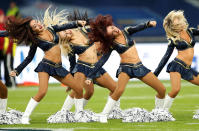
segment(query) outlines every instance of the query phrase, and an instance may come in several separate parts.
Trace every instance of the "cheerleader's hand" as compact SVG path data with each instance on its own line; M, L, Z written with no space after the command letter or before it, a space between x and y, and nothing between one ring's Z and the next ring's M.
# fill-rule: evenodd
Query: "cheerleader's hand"
M88 85L90 85L92 83L92 79L88 79L88 77L86 81L85 79L85 83Z
M81 25L82 27L86 25L86 21L80 20L77 21L78 25Z
M16 71L11 71L9 75L12 77L16 77L17 75Z
M149 21L148 25L151 27L155 27L157 23L156 21Z

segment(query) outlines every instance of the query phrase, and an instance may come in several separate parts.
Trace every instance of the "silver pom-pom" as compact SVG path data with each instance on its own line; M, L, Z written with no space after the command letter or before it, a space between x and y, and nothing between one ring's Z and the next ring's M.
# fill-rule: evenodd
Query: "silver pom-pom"
M124 109L123 115L122 122L149 122L150 118L149 117L149 112L147 110L140 108L133 108L125 110Z
M96 115L97 114L89 110L84 110L82 111L76 112L75 114L75 118L76 122L84 122L82 123L90 122L94 122L99 121L99 117Z
M122 119L124 114L123 113L122 109L118 108L114 108L110 113L109 112L108 119Z
M20 124L21 122L21 118L23 114L22 112L12 109L10 109L10 110L3 114L0 114L0 124Z
M196 110L194 116L193 114L193 119L198 119L199 121L199 110Z
M149 114L150 118L150 122L166 121L175 121L175 118L173 118L172 114L166 110L160 109L153 109Z
M50 116L47 120L48 123L67 123L76 122L75 118L74 117L74 113L71 112L67 110L61 110L56 113Z

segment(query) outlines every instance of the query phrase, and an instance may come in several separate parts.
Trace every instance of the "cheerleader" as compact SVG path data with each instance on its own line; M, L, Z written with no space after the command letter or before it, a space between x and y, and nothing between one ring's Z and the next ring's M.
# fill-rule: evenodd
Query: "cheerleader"
M65 40L65 42L62 42L62 48L65 55L69 54L70 68L71 73L75 75L74 76L83 87L85 89L84 98L84 108L93 94L94 90L94 86L93 83L89 85L85 84L85 80L89 77L89 74L93 69L98 60L102 57L103 54L101 52L101 46L100 42L91 42L88 37L88 34L90 31L89 25L84 27L80 27L75 29L69 29L65 31L60 33L60 35L63 41ZM106 88L110 91L110 95L112 94L116 87L116 83L106 71L105 69L101 68L100 68L98 72L91 76L93 81L101 86ZM62 109L69 110L71 109L73 104L74 104L74 97L75 93L73 90L72 92L66 99L62 108ZM87 13L83 14L80 14L79 11L74 11L74 14L69 15L69 20L75 20L79 19L88 21ZM75 54L79 55L78 56L78 60L76 63L76 58ZM117 107L119 107L120 103L120 101L117 102ZM69 47L71 48L69 51Z
M177 95L179 92L181 88L181 78L196 85L199 85L199 79L198 72L194 70L191 66L194 54L194 47L196 42L194 37L198 35L199 35L199 30L195 28L189 28L189 24L184 16L184 12L181 10L175 11L177 10L172 10L164 19L163 26L165 30L169 43L165 54L159 64L154 73L157 77L169 59L175 47L177 49L178 53L178 54L174 59L173 61L168 64L166 72L167 71L170 75L171 87L172 87L171 91L166 96L164 106L165 110L169 110L172 105L174 99Z
M138 55L138 53L136 49L135 42L132 38L132 35L137 32L138 32L147 28L156 26L156 21L149 21L145 23L140 24L136 26L128 26L123 29L125 30L121 30L114 25L112 19L113 18L109 15L106 16L98 15L95 20L94 20L90 22L91 30L89 37L92 41L100 41L102 44L102 50L104 54L104 56L99 63L96 64L96 67L91 74L97 72L100 67L106 62L112 51L113 50L115 50L120 54L121 62L119 69L117 71L116 75L118 78L117 87L109 98L104 109L102 113L102 122L107 122L107 116L113 108L116 102L121 96L122 95L129 80L129 79L133 78L137 78L153 88L157 93L156 97L155 98L155 104L156 108L162 108L164 101L165 93L166 89L163 85L151 71L143 65ZM85 83L89 84L92 82L88 79Z
M22 71L32 60L35 54L38 46L43 50L45 54L42 60L39 64L35 70L38 74L39 82L39 89L36 95L30 99L30 100L23 115L21 120L22 124L29 124L29 118L31 114L34 109L47 93L49 77L52 76L63 84L68 85L76 92L75 100L77 113L78 112L83 110L83 90L73 77L67 70L62 67L61 58L61 50L59 44L59 38L57 32L68 29L78 27L79 25L84 26L86 22L84 21L75 21L60 25L60 24L49 26L44 26L44 24L30 17L25 18L8 18L6 25L6 29L10 37L18 40L18 44L21 44L23 41L26 45L30 45L30 49L28 55L22 63L9 74L14 77L19 75ZM66 19L66 15L63 11L58 15L62 19Z

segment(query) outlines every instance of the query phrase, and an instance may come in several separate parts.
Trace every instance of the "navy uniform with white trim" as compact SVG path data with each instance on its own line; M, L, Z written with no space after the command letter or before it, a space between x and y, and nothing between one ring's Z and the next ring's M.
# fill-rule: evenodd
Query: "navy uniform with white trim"
M170 57L175 47L178 51L182 51L187 49L190 48L194 48L196 42L194 38L194 36L195 36L199 35L199 30L194 28L190 28L186 30L191 39L190 43L189 43L184 40L178 40L174 42L173 40L169 39L169 44L166 52L159 64L154 73L157 77L158 76L165 65ZM191 65L188 65L183 61L178 58L176 58L171 62L170 62L167 68L167 72L178 72L180 73L182 78L186 80L193 80L193 76L198 76L199 73L192 68L191 69Z

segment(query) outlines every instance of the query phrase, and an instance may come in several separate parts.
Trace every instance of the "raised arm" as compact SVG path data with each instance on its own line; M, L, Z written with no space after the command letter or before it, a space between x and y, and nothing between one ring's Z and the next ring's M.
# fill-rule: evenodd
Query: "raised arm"
M167 50L165 54L161 60L159 64L154 73L157 77L158 76L167 62L169 59L173 51L175 46L174 45L172 41L170 39L170 42L168 46Z
M147 28L151 27L156 26L156 21L147 21L149 22L142 23L138 25L134 26L129 26L125 27L124 31L125 30L129 35L131 35L139 31L141 31Z
M59 32L67 29L76 28L78 27L77 21L72 21L74 22L70 22L65 24L59 25L54 25L50 27L56 32Z
M37 48L37 46L35 45L31 45L30 49L29 50L28 55L20 65L16 68L15 68L14 72L16 73L17 77L27 65L31 62L35 55Z
M93 74L97 73L99 70L99 69L103 68L102 67L106 62L110 56L112 52L112 51L107 52L109 53L103 54L103 55L96 64L94 69L88 74L87 79L88 80L92 80L93 78L92 79Z
M0 37L7 37L8 36L8 32L4 30L5 31L1 30L0 33Z
M65 24L59 25L55 25L51 27L55 32L58 32L69 29L76 28L80 25L81 26L85 26L86 25L86 21L78 20L76 21L72 21Z
M197 35L195 36L199 35L199 29L194 28L190 28L190 29L194 36Z

